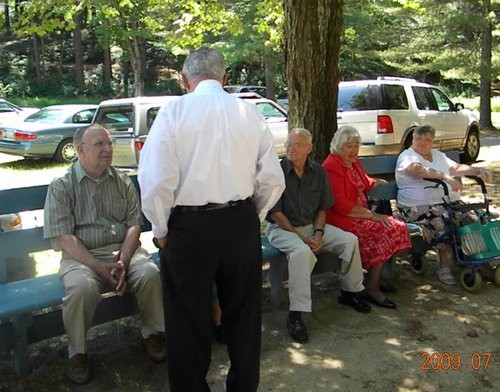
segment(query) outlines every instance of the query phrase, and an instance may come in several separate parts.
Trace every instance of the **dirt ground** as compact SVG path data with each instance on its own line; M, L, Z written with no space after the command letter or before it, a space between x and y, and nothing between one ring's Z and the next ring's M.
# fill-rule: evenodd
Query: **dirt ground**
M313 276L313 312L304 317L310 336L310 343L301 345L290 341L285 328L287 309L286 289L281 306L273 307L266 300L263 304L263 332L260 391L314 392L329 391L416 392L500 390L500 288L485 277L482 289L479 294L470 294L458 286L445 286L437 280L435 257L429 253L430 269L426 275L419 276L412 273L406 260L398 260L395 266L394 283L400 290L398 294L388 296L399 304L397 310L372 307L371 314L362 314L335 302L340 283L333 272ZM19 378L15 375L9 354L0 355L0 392L29 391L169 391L166 364L154 364L147 359L141 348L136 318L128 318L123 320L92 329L89 347L94 373L93 381L85 386L75 386L68 382L64 375L66 348L65 337L55 338L30 347L33 372L25 378ZM488 186L488 193L496 205L500 206L500 148L497 134L482 134L483 147L478 164L495 170L495 185ZM225 346L214 343L212 364L208 377L212 392L223 391L228 362ZM467 191L464 195L472 200L479 197L476 191ZM269 284L264 284L264 298L269 299ZM262 275L267 279L267 269Z

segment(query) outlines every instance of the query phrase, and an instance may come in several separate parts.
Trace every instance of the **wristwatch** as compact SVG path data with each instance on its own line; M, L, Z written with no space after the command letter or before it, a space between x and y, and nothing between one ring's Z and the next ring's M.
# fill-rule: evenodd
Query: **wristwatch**
M316 234L316 232L321 232L322 235L324 235L324 230L320 228L317 228L313 230L313 234Z

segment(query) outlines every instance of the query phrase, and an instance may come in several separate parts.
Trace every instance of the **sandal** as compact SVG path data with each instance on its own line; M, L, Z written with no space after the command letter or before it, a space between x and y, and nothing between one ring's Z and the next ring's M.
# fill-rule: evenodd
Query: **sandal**
M451 272L451 269L448 267L443 267L438 270L438 277L440 281L448 285L455 285L457 282Z

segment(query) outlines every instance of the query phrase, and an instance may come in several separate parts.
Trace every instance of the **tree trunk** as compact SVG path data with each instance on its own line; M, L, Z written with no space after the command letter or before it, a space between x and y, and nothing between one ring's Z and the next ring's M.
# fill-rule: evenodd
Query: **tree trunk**
M133 37L130 44L131 48L131 64L134 77L134 96L140 96L144 95L144 81L142 77L142 64L145 60L142 55L142 52L140 48L140 43L138 38Z
M137 37L138 43L139 52L140 64L140 72L143 88L143 94L145 90L145 87L149 81L149 85L151 85L155 82L148 80L147 55L147 50L146 39L142 37Z
M104 49L103 82L103 90L106 92L111 92L112 86L111 87L112 79L112 74L111 53L110 47L109 45Z
M289 104L289 128L304 127L311 131L313 135L314 148L312 158L321 162L328 153L332 136L337 129L336 113L338 84L340 77L338 65L342 24L343 0L284 0L285 22L284 31L285 53L285 68L287 81Z
M75 67L75 83L77 88L79 92L83 91L85 87L84 74L84 62L83 58L82 35L82 19L83 14L80 12L75 15L74 19L75 23L75 28L73 32L74 51Z
M32 36L33 49L34 65L36 78L36 82L38 87L42 87L45 80L45 75L44 58L43 39L36 34Z
M268 53L267 50L264 54L265 78L266 93L266 97L275 101L276 99L275 71L274 66L273 57L272 53Z
M495 129L492 123L491 116L491 65L492 49L492 25L490 20L488 20L488 15L491 10L491 0L485 0L483 3L483 17L484 23L481 32L481 52L480 75L480 126L485 129Z
M7 37L10 37L11 33L10 14L10 10L8 2L6 1L4 4L4 8L5 22L4 27L5 33Z

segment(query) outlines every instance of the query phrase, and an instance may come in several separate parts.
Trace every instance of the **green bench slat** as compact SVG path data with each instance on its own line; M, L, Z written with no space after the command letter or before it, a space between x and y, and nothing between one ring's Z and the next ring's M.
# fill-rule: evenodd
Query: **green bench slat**
M3 190L1 192L0 214L6 214L23 211L43 209L48 185L41 185L27 188L18 188Z
M387 183L383 184L379 184L370 191L368 195L370 199L392 200L396 199L398 188L395 183Z
M0 303L0 320L4 320L16 315L27 313L37 310L61 304L64 294L64 290L57 274L43 276L0 284L0 297L2 300ZM159 266L159 257L156 251L151 256L156 265Z
M396 155L390 155L386 156L378 156L360 157L359 161L367 175L393 174L396 164L398 156Z
M7 232L1 232L0 239L1 258L5 259L10 257L21 256L25 256L30 253L47 250L51 250L52 248L51 239L43 239L43 227L37 227L37 228Z
M264 260L268 260L285 254L270 244L268 239L264 236L261 237L262 259Z
M64 295L64 289L56 274L44 276L0 284L0 297L2 301L0 305L0 320L6 319L14 315L26 313L30 313L34 310L41 309L60 304Z

